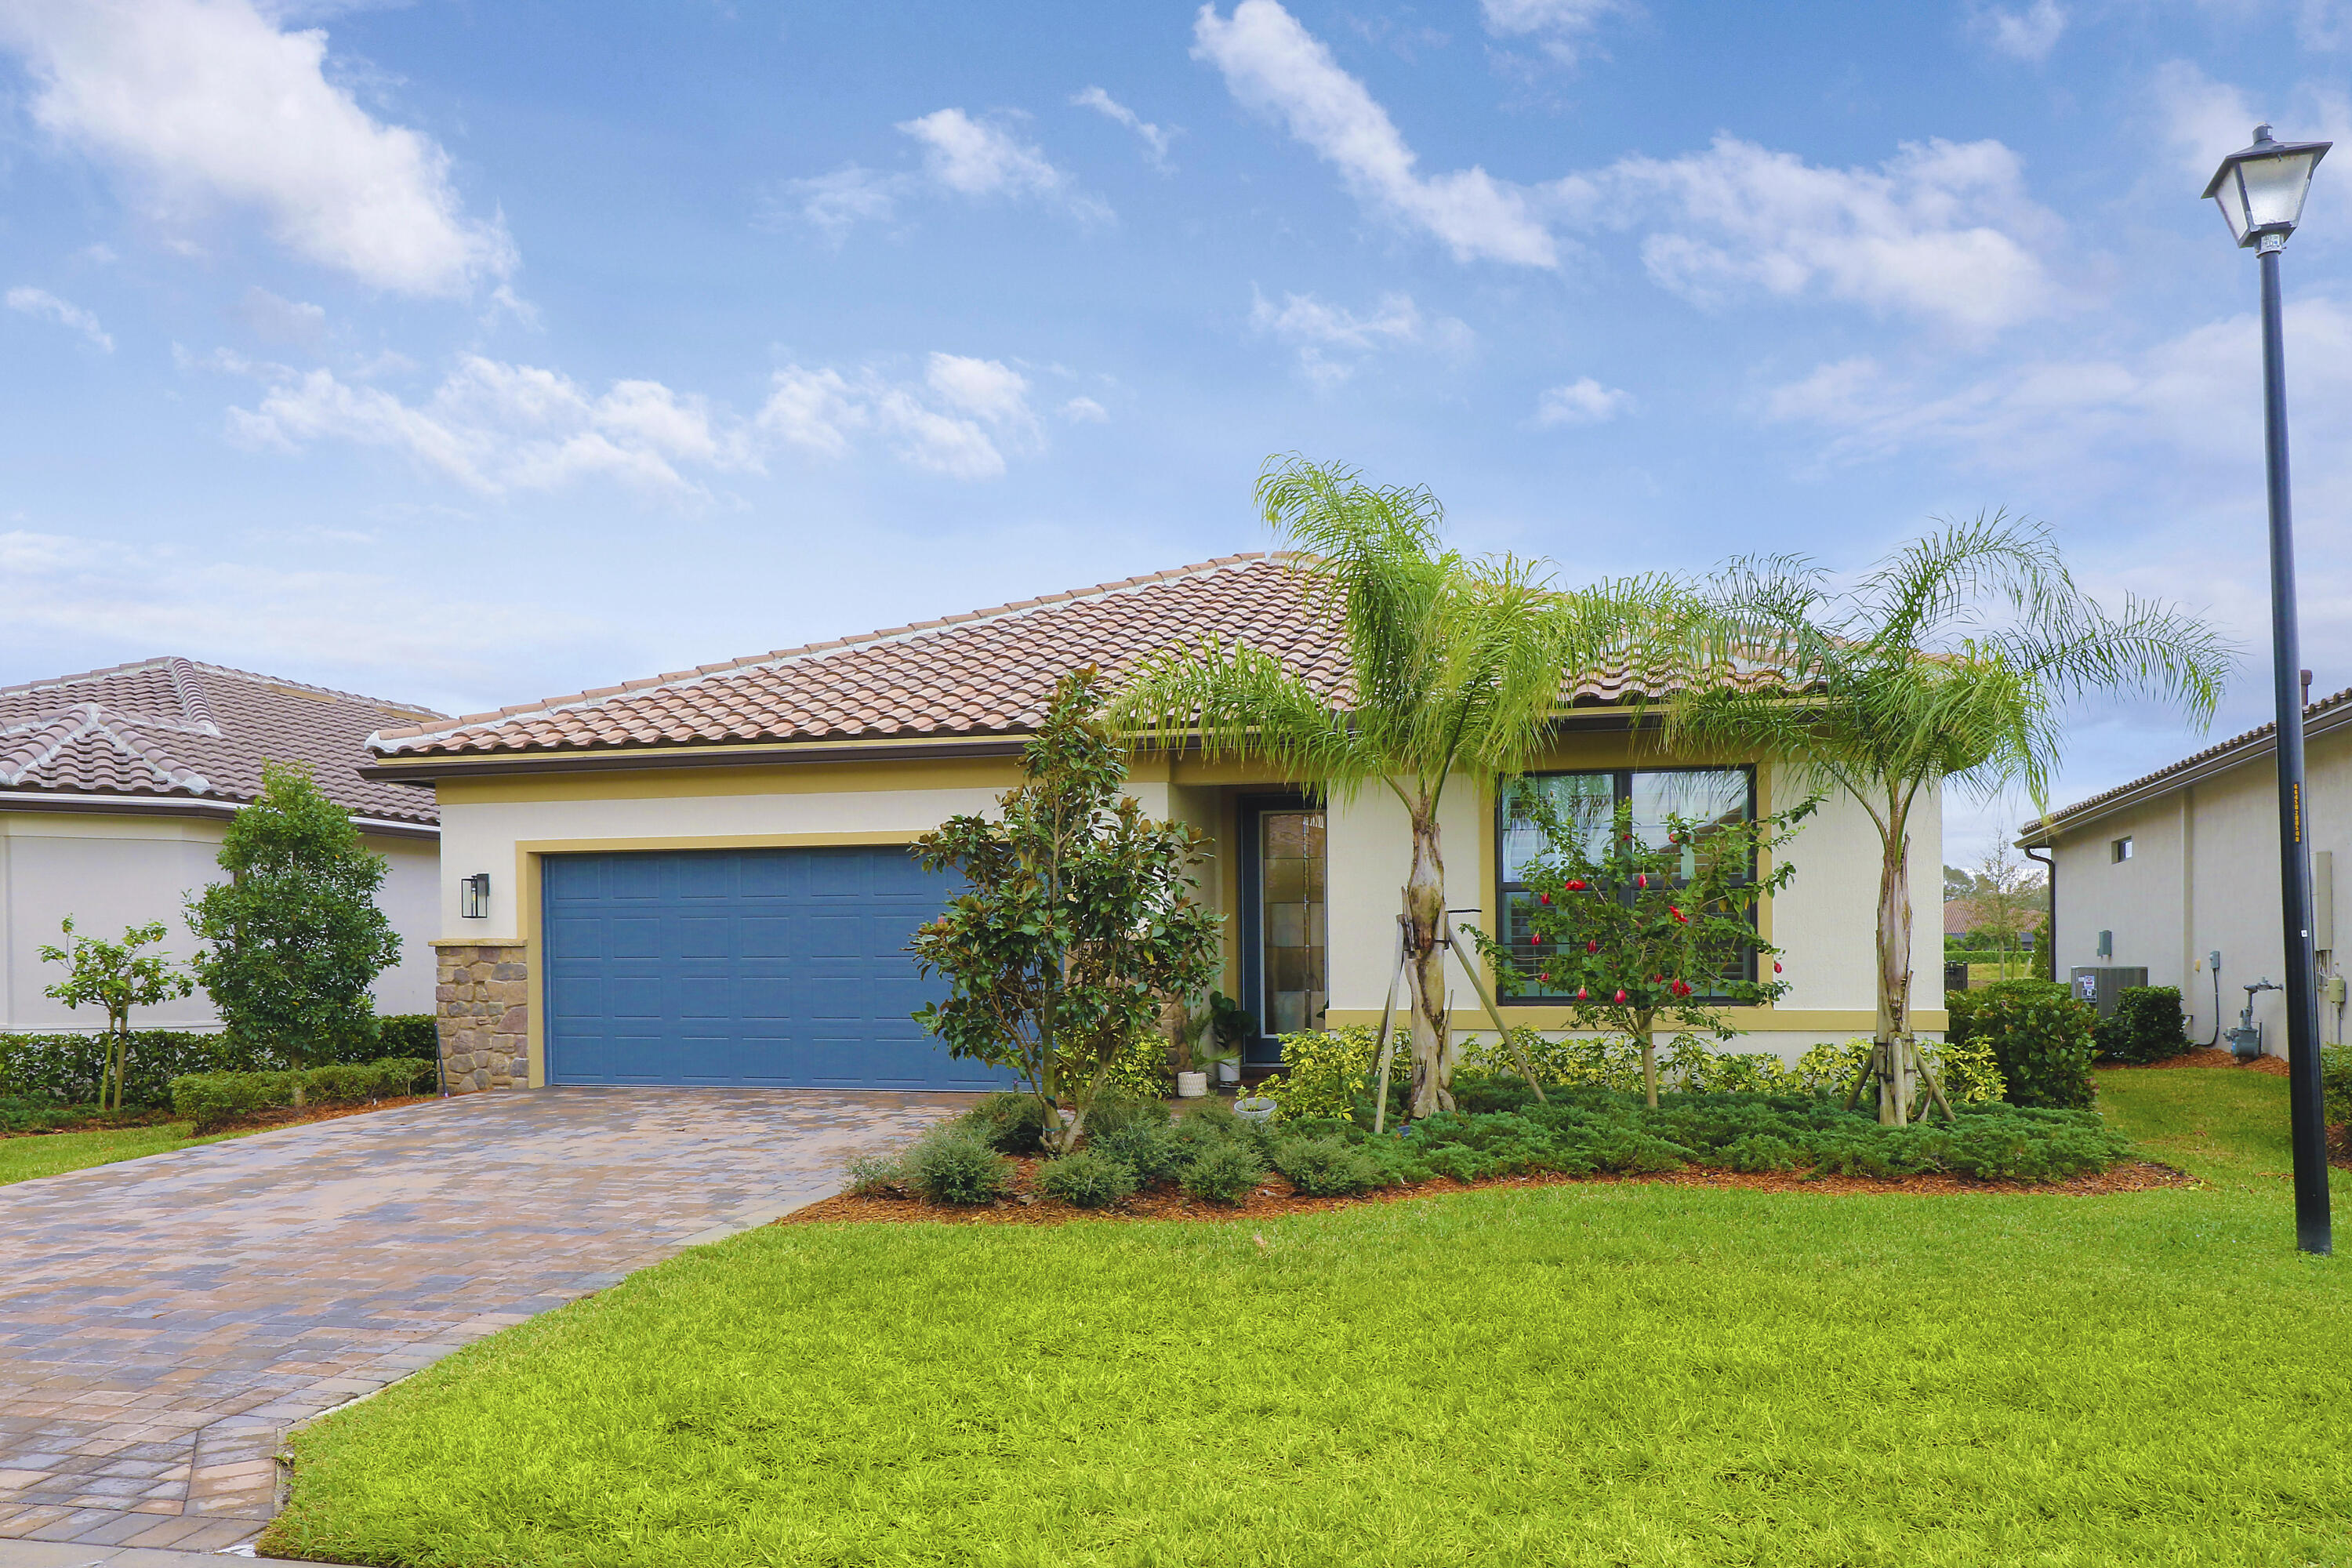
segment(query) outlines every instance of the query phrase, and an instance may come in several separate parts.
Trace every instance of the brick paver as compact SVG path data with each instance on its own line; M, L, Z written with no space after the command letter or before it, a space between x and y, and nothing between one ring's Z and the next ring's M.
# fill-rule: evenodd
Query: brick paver
M961 1109L967 1097L770 1090L593 1088L478 1094L301 1126L0 1188L0 1538L213 1551L252 1536L277 1508L277 1454L288 1426L382 1386L478 1337L610 1285L630 1271L838 1191L843 1158Z

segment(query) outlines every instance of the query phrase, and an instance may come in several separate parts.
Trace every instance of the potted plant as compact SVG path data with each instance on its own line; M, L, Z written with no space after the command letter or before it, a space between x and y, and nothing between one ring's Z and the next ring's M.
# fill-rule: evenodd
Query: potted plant
M1255 1019L1232 998L1213 991L1199 1007L1185 1007L1176 1028L1177 1086L1179 1098L1199 1098L1206 1095L1212 1072L1220 1087L1237 1085L1240 1078L1240 1058L1244 1044L1255 1032Z

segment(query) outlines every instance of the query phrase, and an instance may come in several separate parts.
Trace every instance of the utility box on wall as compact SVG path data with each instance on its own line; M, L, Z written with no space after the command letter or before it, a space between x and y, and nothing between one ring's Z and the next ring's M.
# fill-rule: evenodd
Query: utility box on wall
M2073 994L2079 999L2092 1003L2102 1019L2111 1016L2118 1005L2121 989L2131 986L2145 986L2147 983L2147 969L2144 966L2075 966L2069 972Z

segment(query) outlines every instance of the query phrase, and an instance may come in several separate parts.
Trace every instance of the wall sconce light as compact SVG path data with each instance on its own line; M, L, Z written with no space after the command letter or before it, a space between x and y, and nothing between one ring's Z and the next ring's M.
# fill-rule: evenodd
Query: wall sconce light
M471 919L488 918L488 912L490 878L487 873L478 873L460 879L461 917Z

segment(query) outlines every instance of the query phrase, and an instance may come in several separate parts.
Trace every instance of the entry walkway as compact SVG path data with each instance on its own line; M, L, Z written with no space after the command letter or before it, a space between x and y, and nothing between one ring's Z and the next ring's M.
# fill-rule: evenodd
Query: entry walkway
M478 1094L299 1126L0 1188L0 1538L212 1551L255 1535L278 1507L276 1455L288 1426L392 1382L475 1339L611 1285L631 1271L833 1194L848 1152L905 1136L971 1102L962 1096L778 1090L592 1088Z

